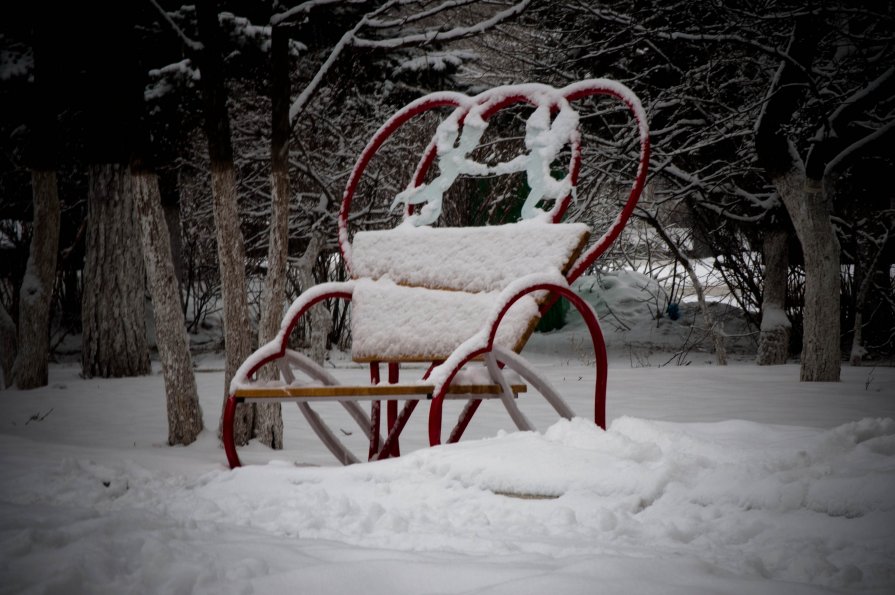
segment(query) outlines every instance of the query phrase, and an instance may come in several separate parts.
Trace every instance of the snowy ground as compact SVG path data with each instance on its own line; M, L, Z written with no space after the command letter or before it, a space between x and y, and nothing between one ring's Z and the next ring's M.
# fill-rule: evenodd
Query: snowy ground
M285 408L287 450L274 453L254 444L241 452L247 467L231 472L214 436L223 388L220 359L201 360L198 382L208 430L192 447L167 448L162 376L120 380L81 380L77 365L54 365L49 387L29 392L0 391L3 414L0 429L0 593L514 593L893 593L895 582L895 368L843 368L842 383L798 383L798 366L755 367L745 353L731 366L717 368L710 355L693 350L677 360L691 365L658 367L671 357L666 340L672 330L647 320L628 333L610 334L609 428L605 433L584 420L558 421L544 408L520 398L541 432L514 433L499 403L485 403L461 444L424 450L425 404L410 421L399 459L342 468L309 434L294 406ZM535 339L527 352L582 415L592 412L592 368L574 324L568 330ZM325 412L357 452L364 451L358 432L347 416ZM337 359L342 377L364 378L364 371Z

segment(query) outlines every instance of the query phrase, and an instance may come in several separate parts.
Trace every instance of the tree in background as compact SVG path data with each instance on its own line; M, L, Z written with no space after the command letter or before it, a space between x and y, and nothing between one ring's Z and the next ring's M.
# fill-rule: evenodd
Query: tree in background
M837 379L841 356L841 337L836 321L852 307L847 301L838 306L842 273L839 246L864 218L880 219L890 209L885 188L854 183L856 179L884 179L893 165L882 153L893 124L891 33L895 27L893 8L872 3L827 3L816 8L780 1L705 4L684 0L677 2L599 2L548 3L538 9L552 15L549 21L533 10L491 47L510 64L514 54L524 54L525 71L547 82L561 83L586 76L609 76L624 81L644 98L650 116L654 151L651 176L657 184L653 195L673 214L682 206L696 215L697 233L710 247L723 275L737 284L731 288L748 314L751 302L762 307L761 340L782 343L790 321L780 311L793 300L783 298L788 267L801 266L805 272L805 304L786 311L800 321L794 338L801 348L803 380ZM782 231L808 244L792 252L782 274L772 251L799 243L768 240L764 250L768 258L763 268L739 255L760 249L762 240ZM787 49L795 21L809 22L791 49ZM879 227L874 245L882 250L891 234ZM875 250L855 250L847 258L868 260ZM884 303L892 283L885 274L879 295ZM767 273L763 287L752 285L751 280ZM873 161L878 169L870 175L864 164ZM538 19L550 26L536 28Z
M72 28L73 48L62 45L59 50L72 53L69 59L78 61L68 66L77 74L73 92L88 170L86 258L83 275L82 304L82 372L85 376L117 377L147 374L150 370L149 349L145 321L144 267L139 242L139 224L133 196L133 182L128 165L130 154L131 114L135 113L134 99L129 92L129 84L118 79L122 74L126 77L132 68L119 48L126 48L134 27L121 25L134 22L133 8L119 2L103 1L73 10L67 26Z
M35 22L34 41L34 76L29 155L33 201L33 219L30 251L25 274L20 290L19 309L18 340L14 345L4 344L4 351L13 346L12 353L3 356L16 355L11 372L4 366L4 377L21 389L36 388L48 384L49 334L50 309L56 269L60 221L60 204L57 185L56 120L58 113L58 87L52 86L60 74L53 69L58 65L51 54L54 30L45 23ZM8 331L11 321L4 310L4 326Z
M840 334L841 246L833 218L844 198L835 194L835 180L847 173L855 158L881 150L892 137L895 126L895 68L889 39L895 23L890 6L888 14L879 15L869 6L851 14L831 9L814 14L809 10L797 15L787 50L768 88L766 105L756 125L756 151L792 220L801 246L805 269L805 293L801 379L808 381L839 381L842 348Z
M126 85L133 111L129 116L130 156L129 169L133 183L134 203L140 225L142 253L151 298L157 345L164 378L168 424L168 445L187 445L194 442L204 427L185 322L180 300L180 288L174 265L173 248L177 244L169 230L154 163L156 158L148 123L149 115L144 95L148 74L137 51L138 30L133 21L118 24L132 34L122 41L126 44L119 49L128 66L121 79Z

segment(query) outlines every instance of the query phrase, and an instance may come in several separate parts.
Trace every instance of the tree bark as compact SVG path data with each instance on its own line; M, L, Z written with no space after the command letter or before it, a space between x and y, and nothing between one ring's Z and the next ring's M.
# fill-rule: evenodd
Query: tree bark
M787 286L788 259L787 234L783 228L775 227L766 232L763 245L764 273L761 311L762 317L756 364L761 365L777 365L786 363L788 358L791 324L785 313L785 302Z
M323 366L326 353L326 344L332 321L323 304L322 302L311 308L308 314L309 318L308 357ZM302 293L315 285L313 269L324 242L319 232L313 232L308 245L298 265L298 278Z
M228 396L230 383L237 369L252 351L251 332L246 287L244 245L238 217L235 172L231 163L229 167L213 166L212 174L213 213L215 222L223 305L222 313L225 342L225 377L224 396ZM252 405L244 405L237 408L234 436L238 445L248 444L253 426L254 411Z
M60 208L56 175L55 171L32 170L32 182L34 214L30 252L25 274L20 291L17 352L12 374L16 386L21 389L29 389L45 386L48 382L49 336L49 319L56 267L60 219Z
M203 422L183 314L180 303L178 283L175 274L168 231L161 205L157 175L147 171L138 171L133 175L136 204L140 215L143 255L151 291L158 349L164 375L168 423L168 445L187 445L194 442L203 428Z
M0 305L0 391L11 385L13 380L12 371L17 351L16 338L16 327L14 322L1 302Z
M850 351L849 357L850 365L854 367L858 367L862 365L863 359L866 351L863 345L863 307L866 300L866 292L859 292L859 296L855 301L855 308L852 345ZM861 285L861 289L865 286L863 279Z
M264 344L275 338L279 330L285 304L285 293L287 266L290 183L288 167L289 137L290 132L288 114L290 96L288 48L288 37L282 27L274 26L271 35L271 90L272 112L271 159L271 188L272 194L266 282L263 290L259 328L259 344ZM279 403L256 405L253 434L258 440L274 448L283 448L283 425L281 407ZM275 368L269 367L265 372L269 378L276 379L280 374Z
M133 199L132 177L125 165L108 163L89 165L87 248L83 275L82 322L83 326L82 371L85 377L121 377L143 375L150 373L149 349L146 328L144 297L144 267L138 240L140 234Z
M206 135L211 166L212 196L223 304L223 323L225 339L225 383L222 402L221 423L231 380L238 368L251 352L252 340L246 289L244 240L239 223L236 182L222 53L222 39L218 18L217 4L212 0L200 0L197 4L197 21L203 49L199 58ZM242 446L250 440L253 426L254 407L243 404L237 408L234 430L235 443Z
M816 30L809 16L797 19L787 51L791 58L803 66L804 70L796 69L790 61L782 63L770 86L764 109L756 125L755 147L758 159L767 172L792 221L802 247L806 279L803 314L803 341L800 376L802 381L839 381L841 363L839 310L840 296L839 245L830 220L830 207L820 180L807 175L804 163L786 133L801 104L806 81L806 73L812 64L817 45Z
M849 357L851 366L861 366L866 350L863 344L864 309L867 303L875 272L879 264L888 239L888 233L877 246L859 237L855 252L855 283L858 288L854 301L854 312L853 339ZM875 252L870 258L866 258L868 251ZM861 249L864 243L871 244L865 249Z
M49 342L49 324L57 262L60 231L60 205L56 172L58 136L57 119L59 108L59 82L61 71L57 52L53 46L57 22L52 19L35 22L33 43L34 61L34 88L29 121L31 130L26 156L31 172L33 211L33 220L30 250L25 273L19 293L18 328L18 340L13 336L13 349L6 353L8 341L4 341L4 377L7 384L15 383L21 389L36 388L48 384ZM6 369L7 360L14 356L12 371ZM3 322L7 329L11 321L7 315Z
M773 176L773 182L790 215L802 246L805 270L805 283L803 321L803 343L799 378L803 381L839 381L841 365L840 324L840 246L831 222L829 205L819 181L808 179L801 168L794 168L781 175Z
M172 172L166 174L158 172L156 176L161 197L161 203L170 237L170 252L175 275L179 285L179 291L182 291L183 281L183 247L180 199L176 173Z

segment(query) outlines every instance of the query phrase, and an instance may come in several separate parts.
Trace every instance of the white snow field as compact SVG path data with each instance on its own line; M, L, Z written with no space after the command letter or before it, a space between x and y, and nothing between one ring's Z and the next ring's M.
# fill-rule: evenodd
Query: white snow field
M529 393L519 399L523 409L537 424L539 432L515 432L499 401L484 404L461 444L423 449L427 406L419 406L404 435L401 458L340 468L307 428L296 407L285 405L287 449L275 452L254 444L240 451L245 467L231 472L215 436L224 389L221 358L199 360L198 382L207 431L190 447L168 447L163 381L159 371L139 379L81 379L77 364L54 364L49 386L34 391L0 391L0 593L210 593L406 594L747 593L894 593L895 582L895 367L844 367L840 383L800 383L798 366L756 367L747 353L733 357L735 364L718 368L709 354L692 350L663 367L679 339L669 321L633 320L645 303L613 300L613 316L626 320L627 333L606 329L611 354L607 432L582 419L558 420ZM592 368L579 324L572 323L561 331L534 338L524 354L550 378L581 416L592 415ZM365 452L359 430L347 415L319 408L357 453ZM336 374L360 381L367 371L336 356ZM618 291L626 276L605 284Z

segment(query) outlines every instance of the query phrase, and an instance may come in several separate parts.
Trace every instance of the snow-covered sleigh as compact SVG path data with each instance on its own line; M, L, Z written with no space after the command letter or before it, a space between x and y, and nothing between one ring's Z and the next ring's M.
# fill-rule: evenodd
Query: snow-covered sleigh
M442 415L444 399L463 399L467 401L446 442L458 441L484 399L500 399L519 430L535 429L515 402L520 394L540 393L560 417L571 418L575 414L555 389L519 354L544 313L561 296L579 311L590 333L595 355L594 422L604 429L607 376L606 349L595 311L569 287L617 238L635 206L645 184L649 154L649 140L645 114L637 97L622 84L594 78L559 89L535 84L496 87L473 97L453 92L434 93L413 101L385 122L364 149L349 178L339 215L339 245L352 280L318 285L302 293L289 308L277 337L251 355L234 375L224 413L223 440L230 467L240 466L233 433L237 404L244 402L295 401L322 443L345 465L359 461L309 403L338 400L369 440L369 461L399 455L399 437L420 400L430 400L428 434L431 446L442 443ZM593 95L610 95L626 104L638 128L639 165L626 202L606 232L593 243L585 223L560 223L575 192L582 160L577 115L571 103ZM407 189L394 200L404 204L404 222L395 229L349 232L352 199L367 165L388 137L408 121L428 111L445 107L455 108L438 126ZM440 215L442 196L459 176L493 176L525 171L529 191L517 223L475 227L430 227ZM352 359L370 365L370 384L343 385L330 372L286 345L301 317L316 303L334 299L351 300ZM526 121L526 153L506 162L486 165L471 158L491 117L500 110L524 102L535 108ZM399 382L401 364L428 362L419 381ZM560 152L570 155L564 177L557 179L550 173ZM278 381L255 379L260 368L274 363L281 373ZM380 431L380 402L387 406L386 435ZM380 383L380 366L388 366L387 383ZM373 402L370 416L359 404L360 400ZM437 159L438 174L425 179Z

